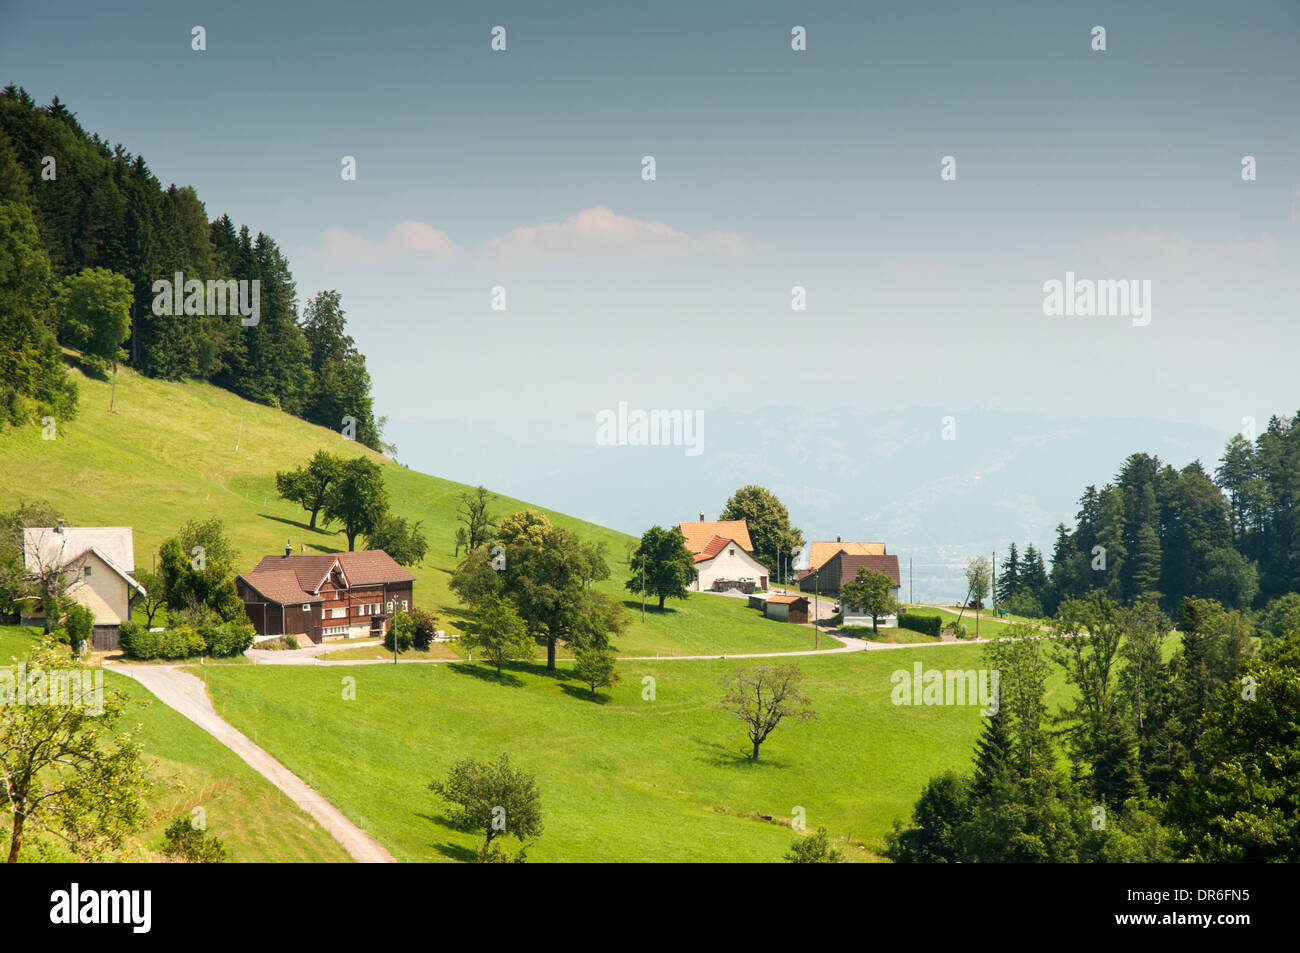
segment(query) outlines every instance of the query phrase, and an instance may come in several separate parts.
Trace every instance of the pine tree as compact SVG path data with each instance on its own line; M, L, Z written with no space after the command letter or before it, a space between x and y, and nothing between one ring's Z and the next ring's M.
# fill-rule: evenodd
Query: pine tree
M1020 563L1016 545L1012 541L1009 545L1008 555L1004 561L1002 570L998 577L996 584L996 598L999 603L1004 602L1018 592L1020 585Z

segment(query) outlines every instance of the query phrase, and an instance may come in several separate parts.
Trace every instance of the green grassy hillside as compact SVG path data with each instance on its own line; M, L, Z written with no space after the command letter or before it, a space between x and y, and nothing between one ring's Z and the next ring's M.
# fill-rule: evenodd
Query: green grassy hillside
M422 565L409 567L416 576L415 602L438 613L449 629L463 622L463 611L446 584L455 566L456 507L467 486L408 469L335 433L205 383L175 383L149 379L125 369L118 374L115 398L109 383L87 379L74 370L81 389L80 414L72 422L56 422L57 438L45 441L40 426L0 432L0 508L10 508L25 499L46 499L60 509L73 524L133 526L137 565L148 565L159 544L189 519L221 518L247 569L263 555L282 552L287 539L316 553L346 549L346 537L332 529L308 530L306 513L275 496L274 473L301 465L320 449L347 456L366 455L382 465L393 512L421 523L431 548ZM628 601L631 625L617 646L625 654L650 656L813 648L811 630L766 620L739 600L705 594L670 603L665 613L650 612L644 625ZM614 576L597 587L621 599L630 599L622 584L627 577L627 535L508 497L499 498L492 509L499 516L532 506L586 539L605 543ZM822 638L822 648L838 644Z
M210 666L202 671L220 713L302 776L312 775L321 792L403 861L465 859L476 842L447 824L443 805L426 788L461 756L493 759L502 752L538 778L547 828L529 858L540 861L779 861L793 836L788 824L796 807L803 807L809 828L824 825L842 842L863 844L852 856L868 860L895 818L906 819L926 779L950 767L968 768L981 720L976 707L892 705L890 674L919 660L928 668L980 668L982 648L956 645L803 657L804 689L819 717L813 722L782 724L764 745L759 763L750 762L744 724L718 707L721 677L744 663L736 661L625 662L619 666L622 679L605 700L593 701L576 681L548 676L541 665L513 667L502 684L484 666L463 663L290 670L268 666ZM343 675L356 677L356 700L345 700L338 686ZM1055 679L1048 699L1055 705L1064 686ZM645 698L645 677L654 678L654 701Z
M347 862L351 859L337 842L306 813L226 747L183 716L159 702L135 680L105 671L105 691L123 691L131 701L119 726L137 732L154 786L148 797L149 815L142 830L132 837L121 855L122 860L160 860L164 829L177 817L190 818L194 807L203 807L209 832L223 841L231 862ZM0 626L0 665L26 657L40 635L38 628ZM72 860L55 846L54 856ZM0 831L8 826L0 812Z

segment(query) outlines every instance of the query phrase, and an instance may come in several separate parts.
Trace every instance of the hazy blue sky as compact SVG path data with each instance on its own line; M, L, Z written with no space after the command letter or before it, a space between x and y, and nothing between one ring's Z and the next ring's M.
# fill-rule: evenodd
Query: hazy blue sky
M1081 416L1146 416L1235 430L1244 416L1294 411L1300 289L1300 3L1267 3L492 3L314 3L296 11L265 3L0 3L0 81L22 84L42 103L59 94L86 127L144 156L161 181L195 185L211 216L223 213L275 237L291 258L301 297L337 287L374 377L378 411L406 426L443 418L511 423L589 421L603 407L742 409L768 402L809 408L984 407ZM1083 278L1151 280L1151 325L1137 328L1125 317L1044 317L1042 284L1070 270ZM1258 181L1242 182L1239 163L1247 153L1258 160ZM940 156L956 156L957 181L940 181ZM808 311L791 311L791 286L807 287ZM507 28L507 52L489 50L491 27ZM491 287L506 287L508 311L489 310ZM808 51L790 50L793 25L807 27ZM356 156L358 180L341 181L341 156ZM190 50L193 24L207 28L207 52ZM641 181L641 156L655 156L658 181ZM1107 51L1090 50L1092 26L1107 28Z

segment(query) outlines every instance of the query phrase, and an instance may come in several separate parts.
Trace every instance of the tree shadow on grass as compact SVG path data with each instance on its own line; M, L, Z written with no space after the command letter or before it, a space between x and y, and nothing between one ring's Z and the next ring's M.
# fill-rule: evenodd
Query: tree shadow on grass
M733 744L727 745L697 737L692 739L705 750L700 759L715 767L730 767L749 770L758 770L766 767L780 769L787 769L790 765L784 762L767 758L760 752L760 760L754 762L748 749L742 749Z
M447 858L464 862L472 862L476 860L476 854L475 849L448 842L437 843L431 842L429 846ZM415 816L435 824L454 829L455 827L450 818L444 815L433 815L420 812L416 812Z
M305 532L310 532L325 535L337 535L337 531L333 530L324 529L319 526L313 529L305 522L265 513L259 513L258 516L265 519L277 522L297 528Z
M494 667L485 662L476 662L465 661L449 663L448 667L456 673L468 675L488 683L520 688L525 682L507 669L503 669L499 678Z
M598 693L593 697L588 686L571 684L566 683L561 686L561 690L566 694L580 700L601 705L607 705L611 699L610 695L603 693Z
M665 617L667 617L678 614L678 610L670 605L666 605L662 610L658 608L656 596L652 601L648 596L646 604L647 618L651 615ZM641 603L639 598L624 599L623 603L626 608L633 610L639 614L641 607Z

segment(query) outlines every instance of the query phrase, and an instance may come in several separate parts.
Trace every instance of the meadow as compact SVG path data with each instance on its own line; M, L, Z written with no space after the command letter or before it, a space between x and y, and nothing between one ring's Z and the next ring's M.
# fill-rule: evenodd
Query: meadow
M179 713L159 702L134 679L105 670L104 691L124 693L130 701L118 727L136 733L154 786L147 798L149 816L144 828L132 837L117 859L133 861L160 860L164 829L177 817L192 818L192 808L203 807L208 831L223 841L232 862L350 862L350 858L337 842L306 813L226 747ZM39 639L39 629L0 625L0 664L7 665L24 658ZM73 859L56 847L53 856L58 859Z
M809 829L825 826L856 860L874 859L894 819L906 820L925 781L946 768L968 768L982 719L975 707L913 707L892 705L890 674L919 660L928 668L979 668L983 648L961 644L799 658L806 692L819 716L815 721L782 724L763 746L759 762L750 761L744 724L718 707L722 678L744 664L741 660L620 662L621 683L594 699L562 666L558 678L537 664L511 666L501 681L481 663L283 669L263 665L198 668L221 714L304 778L403 861L466 860L477 843L475 836L453 829L428 786L462 756L493 760L502 753L539 778L547 829L528 856L537 861L777 861L791 842L790 818L802 807ZM1050 703L1065 698L1059 674L1050 684ZM355 679L355 700L343 697L346 678Z

